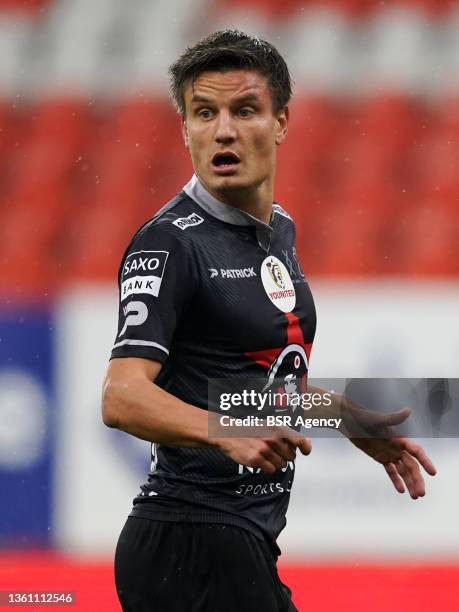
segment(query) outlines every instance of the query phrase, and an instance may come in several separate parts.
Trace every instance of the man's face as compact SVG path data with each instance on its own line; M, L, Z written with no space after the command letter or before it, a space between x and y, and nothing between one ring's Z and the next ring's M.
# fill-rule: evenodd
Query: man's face
M199 75L193 83L189 82L184 89L185 113L183 132L186 145L189 149L195 171L210 192L224 200L228 196L257 189L265 182L271 189L275 170L275 146L283 141L287 132L288 111L287 107L276 114L273 113L272 94L266 77L255 71L242 69L236 69L225 72L208 71Z

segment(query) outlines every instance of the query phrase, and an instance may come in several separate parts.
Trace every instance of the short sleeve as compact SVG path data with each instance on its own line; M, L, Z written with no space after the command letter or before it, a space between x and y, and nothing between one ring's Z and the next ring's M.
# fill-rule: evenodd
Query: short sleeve
M192 297L196 283L191 260L192 253L189 245L184 244L163 225L160 223L147 226L134 236L123 258L119 273L119 304L118 329L110 358L127 357L141 357L165 363L169 354L175 331L182 315Z

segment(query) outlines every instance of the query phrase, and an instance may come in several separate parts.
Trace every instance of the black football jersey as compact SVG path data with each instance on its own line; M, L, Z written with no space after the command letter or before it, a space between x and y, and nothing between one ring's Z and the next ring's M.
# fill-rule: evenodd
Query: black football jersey
M269 225L234 207L217 201L194 176L184 189L135 234L122 260L119 273L120 298L118 330L111 358L137 357L155 360L164 364L155 383L187 403L208 410L208 380L261 379L268 385L274 379L305 381L316 324L315 309L311 293L296 256L294 223L288 214L275 203ZM160 520L214 522L237 525L273 542L283 528L294 474L294 462L272 475L238 464L213 448L198 449L152 444L152 463L148 479L135 499L131 515Z

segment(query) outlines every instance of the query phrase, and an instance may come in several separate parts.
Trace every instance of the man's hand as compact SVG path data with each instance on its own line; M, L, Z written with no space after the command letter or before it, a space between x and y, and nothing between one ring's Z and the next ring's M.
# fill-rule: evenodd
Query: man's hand
M274 437L266 438L223 438L218 440L217 448L227 456L240 464L255 468L260 468L264 473L273 474L278 470L286 467L288 461L294 461L297 447L303 455L309 455L312 449L311 440L302 436L287 428L272 428Z
M382 414L364 410L352 411L353 429L357 424L372 437L350 437L351 442L376 461L383 465L396 490L400 493L404 493L406 487L412 499L425 496L425 482L420 469L421 465L427 473L433 477L436 473L436 468L422 447L411 440L403 437L392 437L394 433L392 428L406 420L411 412L408 408L397 412Z

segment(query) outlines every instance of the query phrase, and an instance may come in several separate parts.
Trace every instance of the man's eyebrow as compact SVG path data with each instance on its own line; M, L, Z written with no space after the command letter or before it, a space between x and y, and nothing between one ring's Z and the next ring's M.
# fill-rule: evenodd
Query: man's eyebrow
M236 102L259 102L259 97L258 95L254 93L249 93L251 94L245 94L235 99Z
M211 102L210 100L205 97L198 94L193 94L192 99L191 97L191 102L200 102L207 103Z
M244 94L237 98L233 101L239 103L244 102L259 102L259 97L255 94ZM191 103L211 103L212 101L204 96L198 94L194 94L191 99Z

